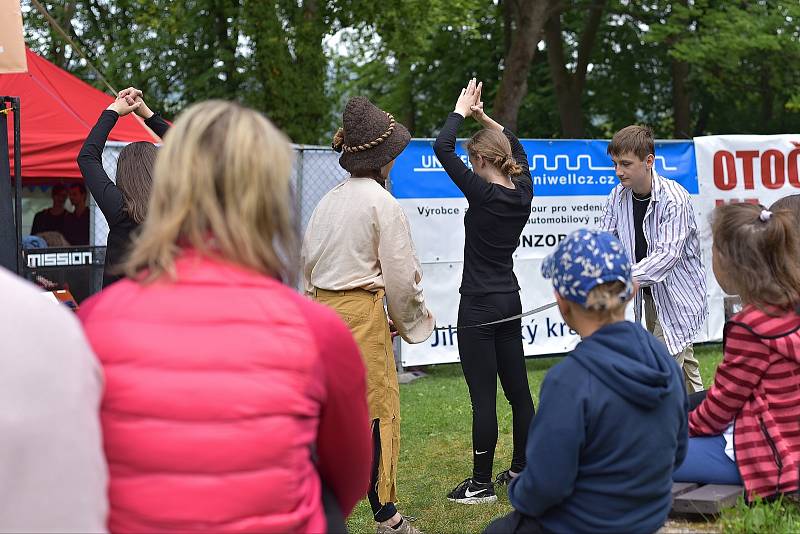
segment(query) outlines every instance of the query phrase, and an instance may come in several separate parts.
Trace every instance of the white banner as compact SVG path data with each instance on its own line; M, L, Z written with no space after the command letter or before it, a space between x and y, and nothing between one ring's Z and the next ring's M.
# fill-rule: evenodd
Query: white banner
M458 362L458 331L456 325L462 269L464 238L463 217L469 204L449 179L433 154L430 141L414 140L398 159L392 172L392 192L398 199L409 219L417 252L423 265L423 287L427 304L436 317L437 329L428 341L416 345L402 344L401 359L404 366ZM555 301L551 282L540 275L541 262L567 234L579 228L599 226L608 193L617 183L612 163L606 153L607 141L546 141L522 140L529 157L535 193L528 222L520 237L519 246L514 255L515 273L520 285L523 312ZM523 318L521 334L525 355L559 354L571 350L580 338L564 323L556 307L544 312ZM693 195L697 193L693 148L690 142L658 143L656 167L661 174L680 181ZM633 309L629 307L629 318L633 318ZM705 330L699 340L707 338Z
M767 207L783 196L800 193L800 135L720 135L694 138L697 172L700 194L697 207L704 259L707 270L707 282L709 297L709 306L712 311L723 309L724 293L717 283L711 267L711 216L716 204L739 202L759 203ZM709 320L709 339L721 339L724 318L715 313Z
M413 236L423 267L423 286L426 300L436 317L437 329L427 342L414 345L403 343L401 351L402 364L408 366L458 361L456 321L463 264L464 229L463 220L467 201L463 198L399 200L409 218ZM540 275L541 260L569 233L579 228L598 226L606 197L586 196L582 197L534 197L531 209L531 216L520 237L520 245L514 255L515 273L520 284L523 311L532 309L555 300L552 285ZM526 355L562 353L571 350L579 339L563 322L556 307L541 313L523 318L521 334Z
M700 201L701 210L709 215L717 204L731 202L747 202L760 203L768 207L776 200L788 195L800 193L800 135L726 135L694 138L698 181L701 194Z

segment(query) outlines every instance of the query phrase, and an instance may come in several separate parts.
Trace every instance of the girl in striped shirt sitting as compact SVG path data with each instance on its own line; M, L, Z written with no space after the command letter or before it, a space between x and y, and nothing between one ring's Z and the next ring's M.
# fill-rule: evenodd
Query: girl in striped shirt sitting
M726 293L740 295L744 308L725 325L723 340L724 356L705 399L689 415L689 445L686 460L673 475L674 481L726 484L744 484L747 498L761 497L766 498L800 490L800 234L789 210L772 212L754 204L736 204L717 207L713 218L713 269L719 284Z

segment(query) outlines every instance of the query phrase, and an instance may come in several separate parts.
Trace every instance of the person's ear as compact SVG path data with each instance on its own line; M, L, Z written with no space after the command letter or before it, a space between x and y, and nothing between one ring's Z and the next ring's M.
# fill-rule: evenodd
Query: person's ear
M569 302L562 296L557 292L559 291L554 291L555 296L559 311L562 317L566 322L569 315L570 315L570 309Z
M652 169L654 164L654 160L655 158L653 154L649 154L646 158L645 160L646 168L648 169Z
M637 280L636 282L634 279L633 284L633 290L632 292L625 301L626 304L632 300L639 290L640 289L640 285Z

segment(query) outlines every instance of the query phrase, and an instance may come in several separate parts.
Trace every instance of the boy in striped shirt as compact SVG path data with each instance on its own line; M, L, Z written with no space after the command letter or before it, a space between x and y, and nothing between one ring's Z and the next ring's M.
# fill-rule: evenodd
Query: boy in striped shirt
M687 391L691 393L704 390L698 362L694 355L692 341L701 329L707 315L706 274L701 261L699 241L690 195L679 183L659 175L653 167L655 147L652 131L646 127L634 125L622 129L615 134L607 150L613 161L620 183L609 195L600 228L617 236L634 262L632 275L641 288L634 300L635 319L641 321L641 307L644 302L646 328L667 345L669 352L683 369Z

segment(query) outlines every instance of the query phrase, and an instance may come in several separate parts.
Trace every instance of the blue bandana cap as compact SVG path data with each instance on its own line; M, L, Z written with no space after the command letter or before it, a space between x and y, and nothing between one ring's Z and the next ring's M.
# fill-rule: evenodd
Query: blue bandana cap
M601 284L617 281L625 283L625 289L619 296L621 301L627 300L633 292L633 282L630 261L620 241L610 233L596 230L581 229L572 233L559 243L555 251L545 259L540 270L545 278L552 279L554 287L562 297L586 307L587 298L591 290Z

